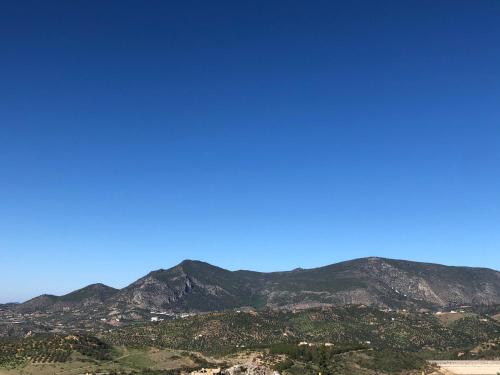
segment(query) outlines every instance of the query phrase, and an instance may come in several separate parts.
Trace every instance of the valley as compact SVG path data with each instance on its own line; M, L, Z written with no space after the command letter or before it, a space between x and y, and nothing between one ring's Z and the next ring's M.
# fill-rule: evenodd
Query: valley
M500 358L499 273L493 270L443 266L378 258L364 258L310 270L301 269L270 274L247 271L229 271L199 261L185 261L171 269L154 271L123 289L114 289L101 284L94 284L63 296L44 295L19 304L0 305L0 371L1 375L40 374L194 374L202 368L220 368L219 374L266 374L301 375L334 374L357 375L394 374L467 374L480 374L472 367L475 363L484 371L490 371Z

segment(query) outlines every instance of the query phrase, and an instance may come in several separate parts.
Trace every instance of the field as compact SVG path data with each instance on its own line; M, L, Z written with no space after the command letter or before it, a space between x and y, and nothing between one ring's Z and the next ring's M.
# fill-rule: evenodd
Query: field
M97 360L93 361L78 355L73 355L71 359L65 362L51 363L34 363L30 362L15 368L0 368L0 375L75 375L96 372L100 373L119 372L134 374L139 374L145 371L167 371L177 369L194 369L221 362L211 358L206 357L198 353L166 349L161 350L152 348L137 349L119 348L113 348L112 359L106 360Z

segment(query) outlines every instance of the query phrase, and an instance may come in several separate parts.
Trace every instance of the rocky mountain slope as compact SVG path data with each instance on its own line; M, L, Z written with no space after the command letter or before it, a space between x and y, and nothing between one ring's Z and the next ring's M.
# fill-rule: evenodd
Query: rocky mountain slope
M352 260L314 269L297 269L292 271L267 273L248 271L230 271L203 262L187 260L170 269L153 271L119 291L101 284L92 285L61 297L45 295L33 299L17 306L18 311L60 310L64 308L89 307L121 311L135 309L176 312L221 310L248 306L256 308L272 307L287 308L303 308L327 304L336 306L358 304L391 307L439 308L445 306L472 305L490 305L500 303L500 272L486 268L453 267L434 264L371 257Z

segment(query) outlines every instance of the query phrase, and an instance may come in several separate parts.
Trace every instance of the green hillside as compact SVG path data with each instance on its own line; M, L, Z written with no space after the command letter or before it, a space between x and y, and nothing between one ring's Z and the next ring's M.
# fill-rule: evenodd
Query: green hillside
M277 344L305 341L315 343L332 343L336 345L367 345L372 348L411 351L426 349L442 351L469 347L492 338L500 337L500 324L492 320L482 321L479 316L469 317L457 321L450 326L443 325L434 315L399 312L386 312L367 307L345 307L307 310L295 313L279 311L241 312L232 311L206 314L158 323L135 325L104 334L103 339L111 344L136 347L151 346L193 350L213 354L227 353L246 348L264 347Z

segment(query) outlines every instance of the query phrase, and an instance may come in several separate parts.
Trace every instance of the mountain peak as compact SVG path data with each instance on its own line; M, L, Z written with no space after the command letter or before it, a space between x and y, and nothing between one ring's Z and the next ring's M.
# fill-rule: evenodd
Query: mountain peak
M166 275L169 275L173 273L178 273L179 271L184 272L193 268L216 267L207 263L197 260L185 259L176 265L170 268L164 269L166 268L161 268L150 272L146 276L158 277L162 277Z
M250 306L255 308L272 307L292 307L297 304L327 304L334 305L359 304L399 308L404 307L439 307L463 304L491 304L500 303L500 272L488 269L452 267L442 265L384 258L372 256L342 262L312 269L297 269L290 271L268 273L248 271L230 271L199 260L186 259L172 268L153 271L123 289L118 290L99 283L90 285L60 297L45 295L26 302L23 307L30 309L52 309L82 304L115 308L119 305L129 308L156 309L179 311L209 311Z
M179 263L179 266L191 266L208 267L212 267L219 268L209 263L203 261L190 259L186 259Z
M101 301L105 300L113 295L119 291L116 289L101 283L97 283L95 284L91 284L82 288L72 292L59 297L59 300L65 302L79 302L83 300L92 299Z
M185 259L183 260L178 264L181 265L186 265L201 262L196 260L190 259Z

